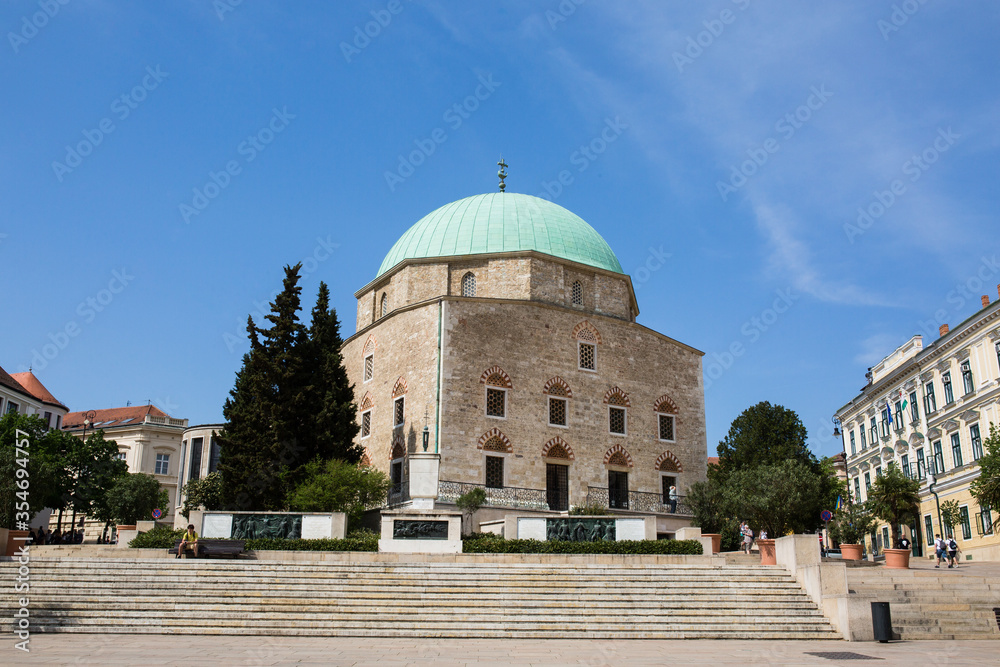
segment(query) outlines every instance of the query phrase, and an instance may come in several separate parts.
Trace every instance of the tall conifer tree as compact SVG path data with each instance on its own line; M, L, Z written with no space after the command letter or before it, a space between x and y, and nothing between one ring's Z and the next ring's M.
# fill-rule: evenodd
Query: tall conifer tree
M306 464L316 459L326 461L334 458L354 463L360 460L361 452L352 441L357 432L353 388L348 382L340 354L341 340L336 312L329 307L329 289L322 282L308 330L300 321L299 264L286 268L282 292L276 297L266 318L271 327L259 328L248 318L248 329L251 345L224 409L226 426L219 439L222 449L219 468L223 478L223 494L230 509L280 510L285 508L287 493L303 480Z

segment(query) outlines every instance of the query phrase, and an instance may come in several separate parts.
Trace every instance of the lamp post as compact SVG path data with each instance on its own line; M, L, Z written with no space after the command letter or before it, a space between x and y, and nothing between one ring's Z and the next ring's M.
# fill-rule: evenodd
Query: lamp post
M945 534L941 517L939 497L937 492L935 489L936 481L936 477L933 472L929 472L926 478L929 484L928 490L934 495L936 503L936 507L940 534L943 538Z
M82 442L86 444L86 434L88 426L91 426L96 415L95 411L92 410L85 413L84 416ZM73 512L71 526L71 530L75 538L77 508L76 501L76 490L78 478L74 480L73 491Z

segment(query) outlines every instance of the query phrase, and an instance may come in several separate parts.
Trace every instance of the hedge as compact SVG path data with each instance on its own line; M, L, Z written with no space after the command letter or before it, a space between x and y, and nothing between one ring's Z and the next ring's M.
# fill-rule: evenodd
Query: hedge
M272 550L289 551L377 551L379 534L372 532L354 534L347 539L290 539L268 538L245 540L246 551ZM184 529L173 530L164 528L158 528L139 535L128 543L130 548L154 548L171 549L184 533Z
M516 539L508 540L498 536L477 535L464 539L463 546L463 553L510 553L539 554L612 554L635 555L647 554L658 555L702 555L702 544L696 540L658 540L581 542L565 541L545 541L526 539Z

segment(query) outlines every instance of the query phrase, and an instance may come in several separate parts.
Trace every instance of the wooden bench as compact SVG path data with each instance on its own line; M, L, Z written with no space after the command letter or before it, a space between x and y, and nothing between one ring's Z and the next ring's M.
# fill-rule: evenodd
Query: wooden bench
M237 557L244 552L245 540L208 539L199 538L198 543L198 549L199 557L220 556ZM168 553L177 555L181 540L177 540L173 548L169 549ZM191 545L185 547L186 554L194 554Z

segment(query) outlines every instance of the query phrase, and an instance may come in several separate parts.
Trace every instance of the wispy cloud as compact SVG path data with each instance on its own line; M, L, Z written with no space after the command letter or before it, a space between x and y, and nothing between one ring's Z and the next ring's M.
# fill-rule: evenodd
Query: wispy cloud
M899 336L889 333L877 333L861 341L860 346L860 350L854 358L855 363L870 367L874 365L883 359L900 344Z

